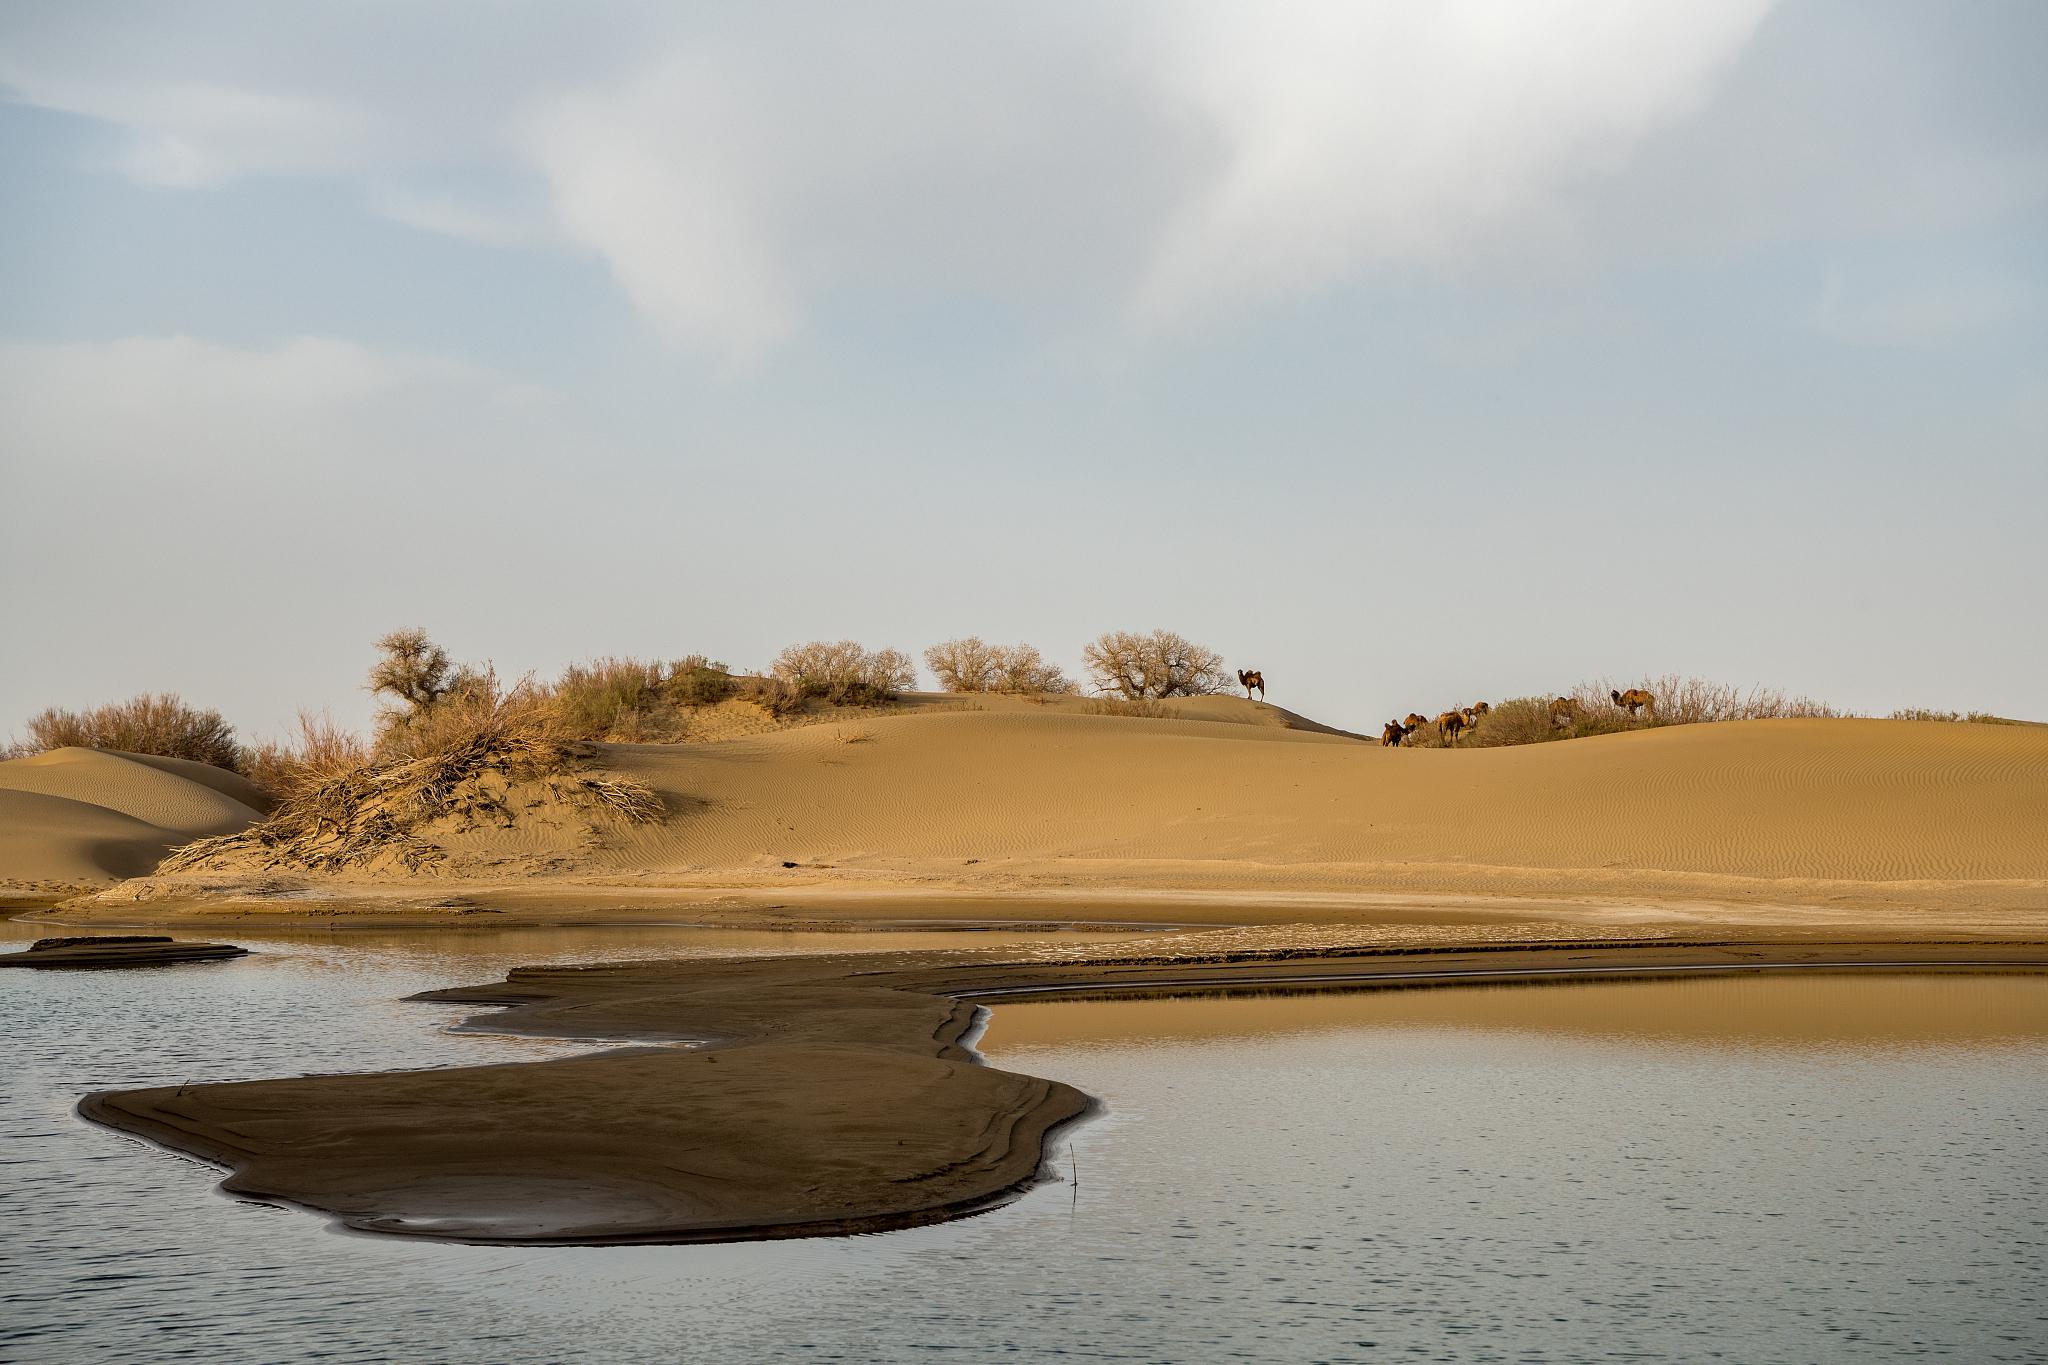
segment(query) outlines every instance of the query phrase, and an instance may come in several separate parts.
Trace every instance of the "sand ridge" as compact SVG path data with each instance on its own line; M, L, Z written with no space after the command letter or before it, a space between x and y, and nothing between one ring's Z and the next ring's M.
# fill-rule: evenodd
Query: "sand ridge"
M147 874L169 848L201 837L241 830L258 819L266 803L259 790L238 775L203 764L168 758L74 748L62 748L0 763L0 878L19 882L52 881L89 882Z
M613 746L607 761L668 796L676 818L617 841L597 862L651 870L741 868L781 863L987 876L991 865L1110 878L1138 864L1172 864L1171 876L1199 888L1206 867L1225 874L1262 866L1283 882L1289 866L1371 869L1434 865L1514 870L1577 869L1869 882L2048 880L2048 728L1847 720L1784 720L1673 727L1526 747L1458 750L1390 749L1313 731L1220 722L1012 712L879 717L709 746Z
M658 792L666 813L657 823L600 829L539 811L435 835L453 857L431 877L315 873L227 859L198 873L138 878L60 911L69 921L135 925L268 915L447 918L428 905L456 895L503 921L739 915L964 918L1207 923L1377 920L1383 901L1456 897L1466 906L1577 902L1592 916L1750 917L1853 923L1864 912L2002 932L2048 926L2048 727L1857 720L1780 720L1677 726L1513 748L1387 749L1238 697L1170 704L1168 718L1103 713L1079 701L937 698L714 743L592 746L592 762ZM94 840L130 850L121 870L142 870L146 830L90 830Z

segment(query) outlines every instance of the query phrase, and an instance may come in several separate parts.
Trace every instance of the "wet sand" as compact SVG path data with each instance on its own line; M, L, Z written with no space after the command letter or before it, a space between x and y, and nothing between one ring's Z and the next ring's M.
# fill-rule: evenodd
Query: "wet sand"
M1304 926L1164 935L1137 943L1073 943L1027 949L649 962L515 970L501 983L427 993L421 999L507 1007L476 1025L537 1036L696 1043L517 1065L187 1086L92 1094L79 1107L88 1118L230 1167L229 1192L322 1209L358 1229L482 1242L570 1243L715 1241L882 1230L957 1217L992 1206L1039 1179L1049 1133L1087 1111L1088 1097L1061 1083L982 1066L967 1046L981 1003L1068 995L1268 989L1411 989L1487 982L1630 978L1786 970L2048 971L2048 944L1985 937L1932 942L1868 935L1838 941L1810 930L1714 939L1643 929L1521 924L1360 929Z

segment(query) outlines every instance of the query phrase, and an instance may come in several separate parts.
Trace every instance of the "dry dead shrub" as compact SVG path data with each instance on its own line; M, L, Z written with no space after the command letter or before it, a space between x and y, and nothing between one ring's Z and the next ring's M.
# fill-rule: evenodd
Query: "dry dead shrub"
M1638 686L1656 698L1654 719L1642 716L1633 726L1690 724L1762 719L1801 718L1834 718L1844 714L1836 708L1811 699L1760 686L1745 688L1701 678L1667 675L1627 685L1606 680L1580 685L1571 695L1581 714L1580 734L1603 725L1605 717L1620 717L1623 723L1612 728L1631 728L1624 711L1613 702L1612 693Z
M738 697L754 704L772 719L783 720L802 715L808 708L809 699L795 681L771 676L746 675L735 679Z
M1959 712L1951 710L1946 711L1923 708L1904 708L1890 712L1889 719L2003 725L2021 725L2025 722L1981 711Z
M1173 711L1157 700L1112 697L1091 699L1083 709L1087 714L1136 718L1158 719L1173 718Z
M793 685L803 697L820 699L838 705L872 706L894 701L900 693L915 687L915 668L909 657L893 649L869 650L852 640L833 642L816 641L788 647L781 652L771 666L771 676Z
M1084 647L1083 660L1097 691L1136 701L1214 694L1224 691L1229 683L1220 654L1199 645L1172 631L1156 630L1148 634L1124 631L1106 633Z
M539 791L595 815L635 822L656 819L664 809L655 793L636 783L585 773L591 751L559 735L546 696L526 686L504 691L487 671L477 685L446 694L419 710L409 723L388 730L367 760L285 795L267 819L239 833L194 842L172 852L158 870L167 873L234 865L336 872L354 870L432 871L446 860L445 852L426 836L426 827L441 821L515 823L518 814L509 799L513 784L534 784Z
M1581 684L1564 695L1574 704L1570 724L1558 725L1552 719L1548 697L1515 698L1497 703L1458 740L1458 746L1503 747L1666 726L1758 719L1836 717L1844 713L1823 703L1762 687L1743 688L1702 679L1671 676L1625 685L1606 680ZM1613 693L1639 686L1657 698L1654 711L1634 717L1613 701ZM1440 747L1442 742L1431 725L1418 732L1407 742L1413 747Z
M585 664L571 664L544 693L546 704L552 709L555 728L564 738L614 742L668 742L681 738L688 728L688 714L671 690L672 667L658 662L608 657Z
M242 749L239 771L274 800L281 800L303 790L317 787L368 762L370 747L360 735L337 726L325 712L317 716L303 709L297 713L298 735L281 742L269 741Z
M924 658L945 692L1067 695L1079 690L1056 666L1046 662L1038 649L1027 644L989 646L978 637L968 637L936 644L925 651Z
M28 721L29 739L10 746L4 757L24 756L62 747L80 747L185 759L235 771L241 754L232 729L218 711L188 706L176 693L149 694L76 712L51 707Z
M1497 703L1458 741L1459 746L1498 747L1538 743L1566 737L1569 731L1552 723L1548 698L1514 698Z

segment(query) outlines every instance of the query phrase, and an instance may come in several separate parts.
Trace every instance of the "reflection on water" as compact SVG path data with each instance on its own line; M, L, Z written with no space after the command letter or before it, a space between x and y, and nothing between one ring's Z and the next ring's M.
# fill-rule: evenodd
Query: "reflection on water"
M1070 997L1003 1006L995 1012L980 1045L988 1056L1054 1046L1128 1046L1133 1040L1173 1043L1374 1028L1537 1033L1657 1048L1671 1045L1867 1051L1930 1046L1999 1046L2040 1040L2048 1030L2048 989L2039 974L1989 975L1973 971L1882 974L1860 969L1852 973L1695 976L1564 986L1548 983L1485 984L1451 990L1422 988L1357 991L1280 989L1253 993Z
M138 972L0 974L0 1020L12 1063L0 1085L0 1359L542 1361L988 1358L1059 1353L1086 1359L1431 1360L2039 1360L2048 1332L2048 978L2008 976L1723 979L1197 1001L999 1005L982 1046L999 1063L1058 1076L1104 1098L1111 1112L1065 1139L1058 1165L1080 1175L977 1220L874 1237L729 1247L512 1249L453 1246L340 1233L313 1215L236 1204L211 1190L218 1173L79 1122L70 1110L79 1092L103 1086L545 1056L562 1044L440 1031L455 1012L395 1002L411 990L491 979L512 963L699 952L961 943L946 935L720 938L638 929L249 937L256 958Z

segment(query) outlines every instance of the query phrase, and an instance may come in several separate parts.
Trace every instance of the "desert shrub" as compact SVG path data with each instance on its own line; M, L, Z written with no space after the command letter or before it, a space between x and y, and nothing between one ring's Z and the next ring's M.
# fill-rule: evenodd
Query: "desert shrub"
M119 751L191 760L231 770L237 769L240 752L231 727L216 710L191 707L174 693L147 694L77 712L51 707L28 721L28 739L10 746L8 756L23 756L62 747L77 747Z
M1111 697L1091 699L1083 709L1088 714L1156 719L1171 718L1173 713L1159 701L1153 700Z
M915 686L915 669L909 657L894 649L868 650L854 641L824 642L820 641L787 647L775 658L770 675L793 685L801 695L844 705L876 705L895 700L898 694Z
M1638 686L1656 697L1654 722L1645 716L1637 724L1671 725L1782 718L1834 718L1844 714L1830 705L1778 690L1760 687L1745 688L1695 677L1665 676L1625 685L1606 680L1581 685L1570 694L1581 712L1581 734L1604 723L1604 717L1625 716L1613 702L1611 693Z
M957 693L1070 694L1078 689L1057 666L1045 662L1037 648L1026 644L989 646L975 636L935 644L924 652L925 661L945 691Z
M741 699L753 703L773 719L785 719L801 714L807 709L808 699L798 685L792 680L771 676L747 675L735 679L736 695Z
M457 680L448 654L419 627L392 631L375 644L381 655L371 669L368 684L373 694L392 697L414 711L430 705L449 691L452 682ZM473 684L474 676L465 676L460 681Z
M173 851L158 871L175 872L208 868L221 860L253 859L259 866L334 871L361 869L432 870L447 855L425 835L424 826L450 818L513 824L517 813L508 802L512 783L539 783L559 798L602 815L633 821L653 820L663 812L658 796L636 783L586 774L589 750L561 737L546 693L526 686L503 690L487 669L469 689L448 693L420 710L411 723L389 728L367 758L288 792L265 820L241 832L195 842Z
M585 664L571 664L544 693L558 731L566 738L623 742L656 741L677 738L687 729L687 718L670 692L671 674L669 667L657 662L608 657Z
M687 706L703 706L716 705L735 694L736 684L727 666L700 654L687 656L671 664L667 688L670 696L678 703Z
M1220 654L1192 642L1174 632L1156 630L1148 634L1124 631L1106 633L1084 647L1083 660L1096 690L1134 701L1213 694L1225 690L1228 683Z
M1542 742L1565 737L1569 731L1552 723L1549 710L1549 698L1515 698L1493 704L1489 713L1479 719L1477 724L1458 741L1461 747L1468 744L1483 747L1511 746ZM1419 732L1410 743L1422 740Z
M1843 713L1825 703L1763 687L1746 688L1676 675L1624 685L1605 680L1581 684L1564 695L1575 704L1570 724L1560 726L1552 723L1549 697L1515 698L1499 702L1457 741L1460 746L1501 747L1621 732L1634 729L1741 720L1839 716ZM1655 713L1632 717L1612 700L1612 693L1640 686L1656 697ZM1441 747L1434 725L1423 728L1406 742L1413 747Z
M298 714L296 737L280 742L270 741L242 748L238 764L239 771L276 801L329 781L347 771L361 766L369 760L370 746L361 736L337 726L327 714L317 715L302 709Z
M2004 725L2019 725L2025 722L1979 711L1964 712L1935 710L1924 708L1903 708L1890 713L1888 719Z

